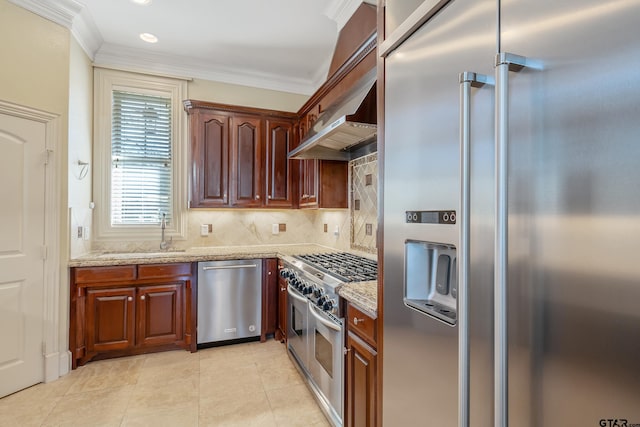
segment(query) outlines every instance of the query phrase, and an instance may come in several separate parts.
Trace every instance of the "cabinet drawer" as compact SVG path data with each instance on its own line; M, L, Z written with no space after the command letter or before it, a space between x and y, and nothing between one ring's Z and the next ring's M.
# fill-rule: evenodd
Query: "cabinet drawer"
M74 279L77 284L82 283L112 282L134 280L136 277L136 265L125 265L123 266L88 267L83 267L75 268L74 275Z
M191 263L173 263L171 264L144 264L138 266L138 275L139 279L145 279L166 278L187 275L191 274Z
M348 329L354 332L367 342L376 348L377 323L377 319L373 319L366 314L359 310L351 304L348 304L347 313Z

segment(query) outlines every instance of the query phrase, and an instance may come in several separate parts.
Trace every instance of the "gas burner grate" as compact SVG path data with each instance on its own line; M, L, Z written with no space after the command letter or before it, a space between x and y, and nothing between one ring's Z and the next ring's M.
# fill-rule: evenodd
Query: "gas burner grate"
M332 274L337 275L349 282L368 281L377 279L377 261L368 259L363 257L344 252L340 253L321 253L295 256L299 259L313 266Z

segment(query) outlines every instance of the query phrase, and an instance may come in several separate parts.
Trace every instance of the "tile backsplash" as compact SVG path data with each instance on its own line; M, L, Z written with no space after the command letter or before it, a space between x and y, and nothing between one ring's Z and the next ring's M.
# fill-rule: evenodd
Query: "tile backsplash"
M349 209L313 210L266 210L232 209L207 210L193 209L188 211L188 237L184 240L173 240L171 249L185 249L197 247L249 245L268 245L306 243L315 243L341 250L349 250L350 234ZM158 239L153 241L123 242L110 242L94 241L93 250L102 251L151 251L159 248L160 238L160 230L158 226ZM201 225L211 224L211 232L205 237L200 235ZM273 224L285 224L286 231L281 231L277 234L272 234Z
M350 217L351 215L351 235L350 244L351 248L365 252L375 253L377 249L377 214L378 192L378 170L377 153L374 153L351 161L349 167L350 172L351 190Z

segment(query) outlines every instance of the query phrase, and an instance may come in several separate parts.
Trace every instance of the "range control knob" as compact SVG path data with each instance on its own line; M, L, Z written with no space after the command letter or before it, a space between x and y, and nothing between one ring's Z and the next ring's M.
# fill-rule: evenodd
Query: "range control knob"
M317 299L317 304L319 307L323 307L325 302L326 302L327 298L327 296L322 296Z
M286 268L285 268L280 271L280 276L284 278L289 278L291 273L290 269Z
M325 290L322 288L314 285L314 289L313 290L314 296L318 298L322 297L325 293Z
M335 300L331 299L329 299L325 301L322 308L323 308L323 310L331 312L335 309Z
M298 287L299 279L295 276L291 277L290 276L289 283L295 288L297 288Z
M305 281L303 288L302 286L302 291L303 295L307 295L312 293L312 285L306 282Z

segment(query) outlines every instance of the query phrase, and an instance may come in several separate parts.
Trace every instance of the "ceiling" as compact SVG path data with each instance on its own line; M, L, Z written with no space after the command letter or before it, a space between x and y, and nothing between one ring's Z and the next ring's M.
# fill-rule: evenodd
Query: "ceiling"
M198 78L310 95L325 81L339 31L363 0L152 0L149 5L139 5L130 0L9 0L14 3L68 27L95 64ZM151 33L158 37L158 43L150 44L139 39L139 33ZM375 4L375 0L364 0Z

